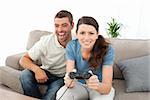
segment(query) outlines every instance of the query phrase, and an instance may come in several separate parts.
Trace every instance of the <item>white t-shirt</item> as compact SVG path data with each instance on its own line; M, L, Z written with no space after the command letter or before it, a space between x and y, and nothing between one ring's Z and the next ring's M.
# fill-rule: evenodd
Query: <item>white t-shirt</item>
M52 74L56 75L57 76L64 76L66 69L66 63L65 52L66 52L65 48L61 45L60 44L57 39L57 37L54 32L53 34L48 35L41 37L39 41L36 43L35 44L28 52L28 53L32 60L36 61L37 60L41 59L42 66L40 67L47 70Z

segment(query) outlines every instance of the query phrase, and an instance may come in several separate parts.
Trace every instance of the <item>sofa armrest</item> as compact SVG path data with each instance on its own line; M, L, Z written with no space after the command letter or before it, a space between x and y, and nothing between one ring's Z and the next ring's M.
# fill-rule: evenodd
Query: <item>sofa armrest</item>
M9 66L0 66L0 78L1 84L2 84L8 87L14 91L18 92L19 93L23 94L23 91L20 80L19 81L20 74L21 76L21 71L19 70L17 70Z
M19 63L20 58L22 57L25 52L22 53L11 55L6 58L5 65L8 66L9 66L15 69L19 70L23 70L24 69Z

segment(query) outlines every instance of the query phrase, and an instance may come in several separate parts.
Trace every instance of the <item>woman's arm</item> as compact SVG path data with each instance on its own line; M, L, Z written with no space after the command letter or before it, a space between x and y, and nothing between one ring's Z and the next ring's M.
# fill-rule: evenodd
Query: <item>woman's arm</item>
M99 87L98 90L100 93L108 94L110 92L112 85L113 71L113 67L109 65L105 65L103 66L102 75L102 82Z
M95 75L91 76L87 83L88 87L97 91L102 94L108 94L110 92L112 85L113 70L113 67L111 66L104 65L103 67L102 74L103 78L102 76L102 81L101 83L98 79L98 76Z
M74 67L75 61L71 60L67 60L66 64L67 62L66 67L66 74L64 78L64 82L67 87L72 88L75 86L75 80L71 79L70 80L69 73L73 71Z
M66 73L71 73L69 72L73 71L75 65L75 61L71 60L67 60L66 65Z

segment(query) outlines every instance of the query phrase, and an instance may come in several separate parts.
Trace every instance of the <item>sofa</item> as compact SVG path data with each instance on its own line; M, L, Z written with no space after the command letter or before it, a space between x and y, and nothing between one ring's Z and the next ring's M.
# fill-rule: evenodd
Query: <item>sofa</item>
M129 75L127 71L127 73L125 73L126 69L122 67L122 64L127 64L127 65L134 62L132 59L137 58L144 57L148 55L150 55L150 40L148 39L143 40L141 39L119 39L115 38L113 39L109 39L107 40L111 43L115 50L115 62L113 66L114 73L113 74L113 86L115 89L115 96L114 100L148 100L148 98L150 99L149 85L145 88L139 88L144 90L139 90L133 89L133 90L130 88L134 87L137 82L133 83L135 84L129 84L133 86L127 86L127 81L130 81L125 77ZM21 57L24 53L25 51L20 53L8 56L6 59L6 61L5 66L1 66L0 69L0 80L2 84L19 93L23 94L23 92L20 81L19 80L20 74L23 69L23 68L19 63L19 61ZM28 50L39 40L41 36L51 34L51 32L39 30L34 30L30 32L27 43L26 50ZM42 93L44 93L46 88L46 87L41 85L39 86ZM38 65L40 65L40 61L36 61L38 62L34 62ZM140 71L138 75L137 73L137 78L139 74L140 75L141 72ZM130 65L136 65L136 62L133 64ZM146 71L150 69L150 66L147 67L149 67ZM138 63L140 63L140 62L141 61L137 60ZM131 74L131 76L135 74L129 73ZM134 81L134 79L130 80L133 81ZM150 82L150 81L146 81L146 82ZM127 89L127 87L129 88L131 89ZM141 65L139 64L136 66ZM136 71L132 72L134 73ZM144 74L146 73L144 72L143 72ZM133 67L128 67L131 68ZM140 78L143 79L145 78ZM129 59L129 63L128 61Z

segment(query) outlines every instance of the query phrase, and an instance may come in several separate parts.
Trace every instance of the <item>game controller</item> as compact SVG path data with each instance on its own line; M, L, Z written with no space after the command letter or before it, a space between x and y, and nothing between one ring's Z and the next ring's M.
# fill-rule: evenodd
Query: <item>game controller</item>
M94 75L90 69L88 72L82 72L76 71L76 69L73 70L73 71L68 74L68 76L72 79L89 79L92 75ZM56 100L61 100L62 97L68 89L73 81L73 80L72 81L69 86L68 86L64 92L60 97L59 99ZM67 74L66 73L66 75L67 75Z
M89 79L93 74L91 70L90 70L87 72L79 72L74 70L74 71L69 73L69 77L72 79Z

